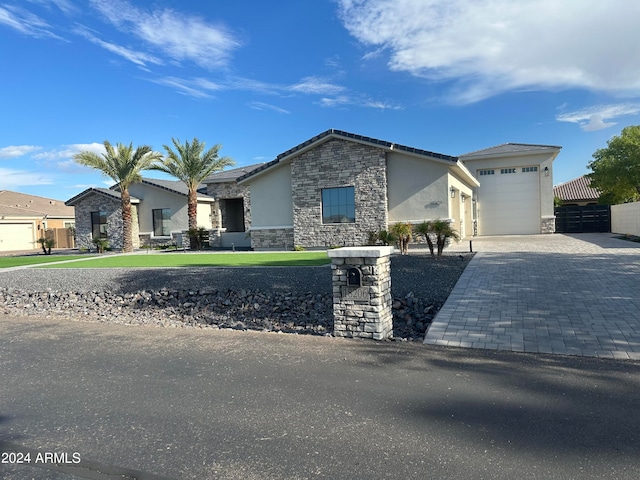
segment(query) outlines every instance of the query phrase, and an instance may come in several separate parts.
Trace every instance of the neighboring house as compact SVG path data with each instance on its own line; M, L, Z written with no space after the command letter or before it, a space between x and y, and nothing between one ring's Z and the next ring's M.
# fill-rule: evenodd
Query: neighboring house
M309 247L321 247L365 244L370 232L377 232L396 222L420 223L425 220L448 219L464 237L473 233L472 203L473 191L481 185L457 158L336 130L329 130L281 154L274 160L237 179L239 186L249 186L251 201L251 244L254 249L290 249L294 246Z
M131 196L133 243L135 248L145 245L170 243L174 241L177 234L188 229L187 196L187 188L183 182L178 181L143 178L142 182L129 186L129 192ZM109 188L90 188L70 199L65 203L76 207L76 234L78 248L89 248L97 237L106 238L111 248L118 249L122 248L122 227L121 196L116 186ZM207 229L212 229L212 206L215 200L207 194L203 185L198 191L197 224Z
M65 205L63 201L5 190L0 190L0 251L14 251L39 249L38 239L44 237L44 232L48 230L57 229L63 230L74 226L74 209Z
M93 240L99 238L106 239L110 247L117 249L121 249L123 245L122 238L121 194L113 189L93 187L86 190L66 201L66 205L75 207L76 225L76 247L81 248L93 248ZM132 209L132 234L134 247L138 248L140 245L138 235L137 206L141 201L132 195L131 199Z
M555 232L555 223L553 193L553 161L560 152L561 147L557 146L508 143L462 155L458 158L480 182L480 186L475 189L476 205L477 235L491 235L530 234L551 233Z
M577 178L553 187L554 196L560 200L562 206L578 206L597 205L601 192L597 189L590 187L591 179L586 175Z

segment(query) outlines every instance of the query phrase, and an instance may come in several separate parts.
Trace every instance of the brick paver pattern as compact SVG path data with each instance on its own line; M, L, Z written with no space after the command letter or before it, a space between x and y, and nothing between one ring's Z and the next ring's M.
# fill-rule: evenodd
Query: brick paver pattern
M475 255L462 275L448 299L428 329L425 339L426 344L525 352L602 357L607 358L640 360L640 244L615 238L613 234L555 234L523 236L480 237L471 239ZM469 251L469 239L449 248L446 252Z

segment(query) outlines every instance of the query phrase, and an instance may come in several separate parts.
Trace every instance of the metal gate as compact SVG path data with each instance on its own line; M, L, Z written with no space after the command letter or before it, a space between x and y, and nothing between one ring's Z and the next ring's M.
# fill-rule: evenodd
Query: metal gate
M611 232L611 217L609 205L590 205L588 206L565 206L555 207L556 225L556 233L580 233L607 232Z

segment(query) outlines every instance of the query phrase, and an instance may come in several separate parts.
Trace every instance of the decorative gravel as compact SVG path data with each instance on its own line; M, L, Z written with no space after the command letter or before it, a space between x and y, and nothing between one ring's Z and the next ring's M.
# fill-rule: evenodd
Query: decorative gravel
M147 324L174 327L229 328L329 335L333 330L331 273L330 266L309 267L113 269L26 269L0 272L0 313L47 316L64 316L80 320L134 324ZM394 324L394 339L423 339L425 330L450 293L472 255L445 255L437 259L419 251L404 256L393 255L391 265Z

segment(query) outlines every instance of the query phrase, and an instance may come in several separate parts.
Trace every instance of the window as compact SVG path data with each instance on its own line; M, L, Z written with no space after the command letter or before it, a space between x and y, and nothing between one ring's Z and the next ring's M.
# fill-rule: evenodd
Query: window
M170 209L152 209L153 225L153 232L154 236L170 236Z
M531 166L529 167L523 167L522 170L523 173L532 172L536 172L538 171L538 167L536 166Z
M480 170L479 173L480 176L487 175L494 175L494 173L495 173L493 169L488 169L486 170Z
M354 186L349 187L330 188L322 190L322 222L326 224L339 223L355 223L355 201Z
M91 218L92 236L93 240L101 238L107 238L107 212L103 211L97 211L95 212L91 212Z
M501 169L500 173L503 174L511 174L516 173L516 169L514 168L508 168L504 169Z

